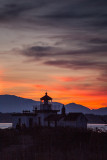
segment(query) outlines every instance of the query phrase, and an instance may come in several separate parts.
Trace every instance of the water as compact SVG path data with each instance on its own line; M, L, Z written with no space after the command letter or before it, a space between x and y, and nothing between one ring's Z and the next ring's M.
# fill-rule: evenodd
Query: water
M95 131L95 130L99 130L105 132L107 132L107 124L89 124L88 123L87 128L91 129Z
M98 129L105 132L106 130L107 132L107 124L89 124L88 123L87 128L94 130L98 130ZM0 123L0 129L12 128L10 127L12 127L12 123Z
M12 123L0 123L0 129L12 128Z

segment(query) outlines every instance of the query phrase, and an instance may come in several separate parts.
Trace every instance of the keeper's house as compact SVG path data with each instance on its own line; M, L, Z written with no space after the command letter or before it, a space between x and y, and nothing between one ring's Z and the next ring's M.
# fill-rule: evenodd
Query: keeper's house
M80 113L72 113L66 114L65 112L65 108L63 104L61 115L56 113L60 110L52 110L52 98L47 95L47 93L41 98L40 99L40 107L39 111L36 107L32 112L28 111L24 111L21 113L16 113L12 114L13 118L13 128L17 128L30 127L30 128L38 126L49 127L66 127L81 128L86 129L87 127L87 120L84 114Z

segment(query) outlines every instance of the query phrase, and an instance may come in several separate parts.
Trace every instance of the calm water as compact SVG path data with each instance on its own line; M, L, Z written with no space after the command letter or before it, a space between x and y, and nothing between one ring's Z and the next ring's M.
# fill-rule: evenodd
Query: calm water
M99 129L100 130L106 132L107 130L107 124L88 124L87 127L88 128L95 130Z
M12 127L12 123L0 123L0 129L12 128L10 127Z
M88 128L95 130L100 129L102 131L107 131L107 124L88 124L87 127ZM12 123L0 123L0 129L11 128L12 127Z

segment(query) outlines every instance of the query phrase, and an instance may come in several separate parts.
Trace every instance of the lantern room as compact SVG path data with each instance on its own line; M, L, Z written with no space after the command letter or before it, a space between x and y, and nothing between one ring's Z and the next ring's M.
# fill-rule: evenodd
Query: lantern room
M46 95L41 98L40 99L41 104L51 104L52 102L52 98L47 95L47 91L45 94Z
M52 99L52 98L48 96L47 92L44 94L46 95L41 98L40 99L40 108L43 110L50 110L51 109Z

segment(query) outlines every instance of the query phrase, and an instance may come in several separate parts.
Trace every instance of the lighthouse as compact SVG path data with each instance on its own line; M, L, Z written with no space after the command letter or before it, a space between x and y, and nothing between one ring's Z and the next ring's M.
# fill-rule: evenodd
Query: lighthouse
M52 110L51 106L52 108L52 98L48 96L47 92L44 94L46 95L41 98L40 99L40 110L44 111L47 110Z

